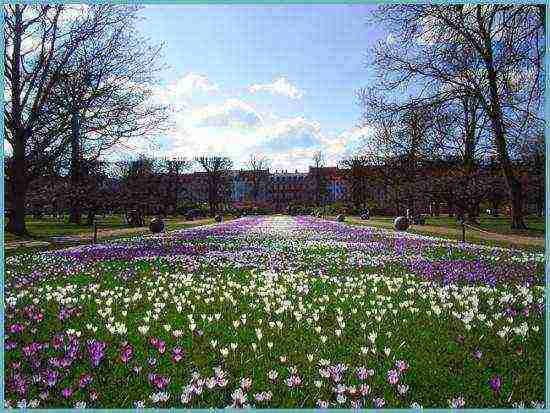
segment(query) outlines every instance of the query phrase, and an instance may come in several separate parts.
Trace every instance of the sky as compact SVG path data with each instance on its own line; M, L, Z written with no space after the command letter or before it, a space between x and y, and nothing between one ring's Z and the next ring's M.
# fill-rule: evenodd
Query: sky
M308 171L314 151L321 150L328 165L332 165L353 152L372 131L369 127L359 127L361 109L356 103L355 90L374 81L374 73L365 66L369 49L387 36L366 20L373 5L295 5L261 6L208 5L194 6L172 5L157 6L150 5L140 12L143 18L136 27L154 43L164 43L163 58L169 67L160 74L161 84L155 88L155 98L176 108L172 117L173 129L164 135L155 137L158 145L152 148L137 145L138 150L147 151L163 156L180 156L190 158L203 154L228 156L233 160L235 169L246 167L246 160L253 154L264 156L270 161L271 170Z

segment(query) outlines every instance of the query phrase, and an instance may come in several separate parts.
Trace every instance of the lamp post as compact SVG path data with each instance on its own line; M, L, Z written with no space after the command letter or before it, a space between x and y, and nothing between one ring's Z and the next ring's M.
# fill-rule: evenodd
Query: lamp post
M461 216L459 222L461 226L462 230L462 242L465 242L465 220L464 216Z

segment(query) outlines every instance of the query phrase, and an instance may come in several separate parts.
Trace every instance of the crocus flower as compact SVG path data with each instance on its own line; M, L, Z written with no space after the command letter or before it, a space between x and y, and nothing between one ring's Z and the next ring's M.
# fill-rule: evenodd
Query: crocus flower
M377 398L373 399L374 406L377 408L382 408L385 404L385 400L382 398Z
M182 360L183 359L184 351L183 349L179 347L175 347L172 351L172 360L176 363Z
M501 384L502 384L501 377L497 375L493 375L489 380L489 385L492 390L495 394L498 394L500 392Z
M408 370L409 366L407 362L402 360L398 360L397 362L396 360L396 368L398 369L400 373L406 372Z
M132 357L133 353L133 349L131 345L129 344L123 345L120 351L120 358L123 363L127 363Z
M397 384L399 380L399 375L398 371L394 370L389 370L387 374L388 383L392 384L393 385Z
M89 397L91 401L96 401L98 398L98 394L96 390L93 389L89 391Z
M14 323L16 324L12 324L9 329L10 333L16 334L14 333L20 333L24 331L24 326L20 323Z
M5 350L8 351L9 351L16 348L17 346L17 342L15 341L10 340L6 340L5 345Z
M243 392L242 388L239 388L233 392L231 396L233 400L233 405L236 407L242 407L247 401L247 395Z
M361 384L360 386L359 384L359 389L358 389L360 394L364 397L368 395L370 391L370 386L366 384Z
M346 396L342 394L338 394L336 398L337 403L339 404L343 404L347 401L347 397Z
M329 404L328 401L320 400L321 399L317 400L317 407L321 409L325 409L328 408Z
M465 401L463 397L461 396L451 400L450 402L450 406L453 408L463 408L465 405Z
M103 358L104 358L105 354L106 343L93 339L88 341L88 350L91 360L92 366L97 367Z
M291 388L300 386L302 382L301 378L297 375L293 374L287 378L285 382L286 382L287 386Z
M79 381L79 386L80 388L84 388L88 386L93 380L93 378L91 374L89 374L85 373L81 375Z
M73 392L72 388L65 388L61 391L61 395L65 398L70 398L72 396Z
M356 371L356 375L359 380L365 380L369 377L367 369L363 367L359 367Z
M398 393L402 396L406 395L407 391L408 393L409 386L404 384L399 384L397 387L397 389Z
M154 385L160 390L164 389L168 386L170 382L170 378L159 374L154 373L150 373L152 374L149 374L149 381Z
M251 388L252 384L252 379L250 378L244 378L241 380L240 387L244 390L242 391L247 391Z

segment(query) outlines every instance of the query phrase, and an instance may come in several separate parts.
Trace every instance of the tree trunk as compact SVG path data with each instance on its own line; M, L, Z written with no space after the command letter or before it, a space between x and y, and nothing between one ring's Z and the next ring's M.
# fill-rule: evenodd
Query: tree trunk
M71 186L72 198L69 214L68 222L70 223L81 224L80 198L79 190L80 172L79 135L79 122L77 114L73 113L71 121L72 134L71 145L71 163L70 167L71 179Z
M497 76L493 62L493 54L490 33L485 29L481 15L481 7L476 5L478 23L483 37L485 48L485 52L483 58L487 72L487 79L489 84L490 98L490 104L485 101L484 105L490 120L496 147L502 171L508 187L512 209L511 214L511 229L526 229L523 219L523 210L522 187L521 182L515 174L509 157L504 127L501 103L501 98L499 94L497 82Z
M13 168L12 199L13 203L6 230L16 235L28 235L25 219L26 205L26 197L28 185L27 173L26 156L25 150L28 136L27 131L23 125L22 120L23 112L21 102L21 73L20 69L21 65L21 50L22 34L23 30L22 25L22 13L20 5L15 5L15 35L13 41L13 48L12 57L13 61L11 89L12 107L12 121L10 127L14 139L13 158Z
M87 225L90 226L94 223L96 212L97 214L97 208L94 207L89 209L87 217Z
M518 180L514 179L515 180L511 180L510 187L510 191L512 207L511 216L511 228L514 229L527 229L527 228L524 222L523 203L523 194L521 184Z
M28 234L25 221L27 184L25 174L25 160L23 156L23 159L17 160L14 161L14 183L12 189L12 197L13 201L12 210L9 216L6 230L13 234L23 236Z
M476 225L478 224L477 220L478 214L477 216L477 211L475 205L469 205L469 207L466 216L466 222L470 224L474 224Z
M18 134L15 144L14 153L14 160L13 164L14 172L14 181L12 187L12 197L13 201L12 212L10 215L6 230L16 235L28 235L25 219L26 209L27 180L26 171L26 162L24 150L26 139L24 135L25 131L13 131Z

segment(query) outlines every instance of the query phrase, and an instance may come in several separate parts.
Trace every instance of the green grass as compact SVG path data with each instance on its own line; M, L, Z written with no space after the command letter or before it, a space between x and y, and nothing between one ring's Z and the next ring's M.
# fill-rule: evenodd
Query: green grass
M285 217L264 221L262 233L229 224L225 233L212 231L189 237L168 236L161 241L136 237L125 242L123 250L190 247L189 255L132 259L118 258L86 263L79 258L26 255L11 258L6 264L8 287L13 280L37 270L44 275L32 286L6 289L6 300L17 304L8 307L6 329L18 322L26 326L22 334L8 334L18 347L5 353L8 378L13 373L12 362L21 362L23 374L30 377L34 370L22 353L23 346L34 341L51 343L39 358L60 357L65 351L53 349L52 336L72 330L80 332L80 358L63 371L62 380L53 387L41 407L73 407L77 401L87 401L87 407L132 408L134 402L142 399L147 407L225 407L232 403L232 395L245 377L253 380L247 401L257 407L315 407L318 400L330 401L332 407L350 407L351 395L340 405L334 392L337 383L318 372L325 359L332 367L341 362L349 367L340 380L347 386L369 385L369 397L361 397L365 407L373 408L374 397L383 397L387 407L406 408L416 401L426 407L449 407L449 401L463 395L467 407L511 407L516 403L529 404L544 397L544 319L531 305L540 303L544 294L540 282L544 265L518 252L497 252L462 249L442 242L406 240L403 245L381 233L361 234L358 229L320 220L294 229ZM494 288L457 282L452 289L431 283L407 269L407 261L420 257L427 262L440 262L452 269L455 262L477 261L495 269L501 265L514 270L509 279L499 282ZM205 388L188 403L180 402L181 390L191 382L193 371L208 379L218 365L228 374L226 387ZM169 377L169 402L153 403L149 398L156 390L149 380L149 372ZM402 359L410 366L398 379L410 387L402 397L388 381L387 374ZM105 354L98 366L92 366L85 342L91 338L107 343ZM100 393L97 402L90 401L88 390L77 389L78 378L85 372L94 375L91 387ZM30 322L23 309L31 304L45 315L43 321ZM517 328L525 322L529 332L525 337L512 332L501 338L498 332L507 327ZM133 354L130 363L122 362L119 351L125 342L132 346ZM63 307L78 307L81 312L63 321L58 318ZM285 382L295 367L302 383L291 389ZM490 390L487 380L498 375L503 381L498 394ZM361 381L354 372L359 366L374 370L373 376ZM273 393L270 402L254 402L253 395L264 390ZM174 347L185 349L184 359L176 363L171 358ZM519 287L527 275L534 275L538 282L526 289ZM165 341L166 351L161 352L149 343L152 337ZM510 306L520 313L510 322L501 314ZM126 333L111 333L108 328L117 321L124 324ZM21 399L8 383L6 397L13 403ZM38 398L38 385L31 385L26 400ZM77 391L67 400L59 392L69 386ZM272 384L267 375L273 369L280 377ZM460 321L456 316L474 315L470 322ZM342 244L342 231L351 231ZM483 351L479 360L474 357L475 350ZM150 328L144 335L139 329L143 326Z
M510 231L508 219L504 218L496 218L485 216L481 216L479 228L488 231L508 236L512 236L516 235L540 238L544 236L544 218L530 216L526 218L527 225L530 227L530 231ZM479 231L474 230L470 228L466 228L466 242L482 245L507 248L515 248L527 251L538 252L544 252L544 246L531 245L523 243L521 239L517 239L512 241L487 239L486 235ZM427 218L426 225L457 230L456 234L449 233L445 234L431 231L423 226L415 226L406 231L415 234L437 237L452 240L462 240L461 227L456 221L456 218L442 217ZM388 217L373 216L368 221L357 220L353 222L353 225L357 225L372 226L392 230L394 229L394 218ZM538 231L542 228L542 234Z
M29 231L31 235L28 237L18 237L5 232L5 241L43 241L51 243L47 246L20 246L16 248L4 250L5 256L9 256L33 253L37 253L41 251L50 251L77 245L90 244L89 240L78 241L70 242L71 241L58 242L51 238L66 236L77 236L82 235L91 237L93 233L93 227L68 223L64 220L47 219L39 220L35 220L31 219L27 222ZM210 224L215 222L213 218L209 218L206 220L184 222L182 217L169 217L165 222L165 231L170 231L195 227L196 226ZM100 218L97 220L98 230L109 230L126 229L130 227L117 214L110 217ZM138 234L134 234L103 236L100 231L98 237L98 243L106 242L137 235ZM140 233L149 233L148 227L146 226L141 229ZM230 220L233 218L227 215L224 220ZM149 221L146 217L145 222Z
M85 219L83 218L83 224L79 225L72 223L68 223L68 217L66 216L57 219L48 217L40 220L34 219L28 215L26 222L29 235L28 239L38 239L36 240L47 239L57 236L68 236L90 234L92 230L91 226L85 225ZM119 215L108 216L104 218L100 215L97 220L98 224L101 228L116 229L127 228L128 226ZM7 232L4 232L5 241L13 241L27 239L22 237L16 236Z
M491 247L510 248L517 249L528 252L539 253L544 253L544 246L525 245L518 241L514 242L492 240L483 238L483 235L477 235L480 233L469 230L466 234L466 242L469 243ZM407 233L415 234L456 241L462 241L462 235L444 234L432 232L422 229L408 229ZM366 226L371 226L391 230L393 231L393 221L390 223L383 222L380 225L378 218L374 218L376 219L363 222L353 222L353 225Z
M478 221L479 225L475 225L483 230L496 232L502 234L509 234L527 236L544 237L545 227L544 217L533 216L531 215L525 217L525 223L527 227L527 230L512 230L510 227L510 219L506 217L493 217L482 213ZM454 217L439 216L441 217L429 217L426 221L426 225L438 226L457 229L461 227Z

